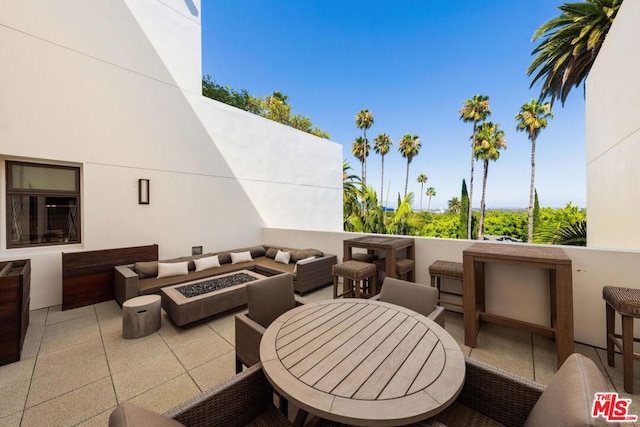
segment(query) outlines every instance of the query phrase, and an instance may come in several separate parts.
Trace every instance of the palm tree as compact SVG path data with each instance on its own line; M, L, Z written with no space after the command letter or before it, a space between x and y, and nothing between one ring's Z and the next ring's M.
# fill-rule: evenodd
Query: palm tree
M381 170L381 182L380 203L383 204L383 195L384 173L384 157L389 151L393 143L389 135L383 133L379 135L374 138L375 146L374 144L374 149L377 154L380 154L382 163Z
M529 76L536 73L531 83L530 88L538 81L543 81L540 96L540 101L550 97L552 106L555 99L559 98L563 105L571 89L580 85L587 77L608 32L622 3L622 0L588 0L578 3L567 3L559 6L561 14L541 25L533 34L532 42L543 39L537 47L532 51L532 55L537 55L527 70Z
M471 169L469 187L469 201L467 234L471 239L472 215L472 207L473 185L475 158L474 143L474 137L476 133L478 122L486 120L491 114L489 100L489 96L479 95L474 95L472 98L465 101L460 111L460 120L466 123L471 121L473 124L473 132L470 138L471 142Z
M366 181L366 159L369 154L370 146L368 142L365 138L361 137L357 137L354 141L352 145L352 153L361 163L361 182L364 184Z
M409 167L412 160L418 154L421 147L421 143L419 138L417 135L413 135L405 134L401 139L399 145L399 150L402 156L407 159L407 164L405 184L404 195L406 199L408 189Z
M500 154L499 150L506 147L506 142L504 139L504 132L499 129L500 125L489 122L484 122L478 128L474 138L474 152L477 159L483 161L483 178L480 217L478 233L478 240L483 240L484 234L484 223L485 207L486 187L489 163L490 160L495 161L499 158Z
M428 203L428 209L426 210L430 211L430 206L431 198L436 195L436 191L434 187L429 187L426 192L426 194L429 198Z
M532 147L531 152L531 169L530 192L528 211L528 222L527 227L528 233L527 241L531 244L533 236L533 216L534 194L535 164L535 150L537 137L542 129L546 128L549 118L553 118L550 103L543 104L539 101L534 99L530 103L522 105L520 112L516 115L515 119L517 122L517 130L522 131L526 131Z
M355 117L355 121L356 127L363 130L363 137L366 142L367 146L367 154L368 156L369 144L366 135L366 130L372 126L374 122L374 118L373 114L366 109L364 109L357 113ZM364 169L362 181L366 187L366 162L362 165Z
M342 169L343 167L343 227L345 231L357 231L354 223L358 221L361 215L361 207L358 199L361 197L361 189L360 178L356 175L349 174L351 168L346 159L343 159Z
M405 234L409 228L409 220L411 216L414 199L414 193L409 193L401 199L399 192L397 204L398 206L392 218L390 223L387 227L387 234Z
M451 199L447 201L448 209L449 212L455 214L460 212L461 206L461 200L456 197L452 197Z
M427 182L428 178L425 174L420 174L417 178L417 182L421 184L420 197L420 211L422 211L422 202L423 184Z

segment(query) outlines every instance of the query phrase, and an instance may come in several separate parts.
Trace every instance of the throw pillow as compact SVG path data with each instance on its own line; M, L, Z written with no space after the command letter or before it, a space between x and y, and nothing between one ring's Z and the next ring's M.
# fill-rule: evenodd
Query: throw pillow
M311 256L297 261L294 267L293 274L297 274L297 269L298 265L303 264L305 264L312 261L316 258L315 256Z
M291 258L291 254L292 253L279 250L278 251L273 261L284 264L289 264L290 258Z
M245 251L247 252L231 253L230 252L231 260L231 264L235 264L243 262L248 262L252 261L251 251Z
M157 276L158 272L158 261L152 261L150 262L136 262L133 267L134 271L138 274L140 279Z
M158 262L158 274L157 278L168 277L182 275L188 275L188 260L183 262L171 263L164 263Z
M195 266L195 270L200 271L220 267L219 259L217 255L213 256L196 259L194 260Z
M272 259L274 259L277 253L280 249L278 248L272 247L268 247L270 248L266 250L265 257Z

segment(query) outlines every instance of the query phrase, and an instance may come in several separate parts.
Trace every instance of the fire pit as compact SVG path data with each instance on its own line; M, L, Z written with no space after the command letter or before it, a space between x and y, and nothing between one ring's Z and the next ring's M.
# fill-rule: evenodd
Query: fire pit
M179 292L187 298L190 298L218 290L252 281L258 280L258 278L246 273L239 272L230 275L226 275L187 285L183 285L176 288Z
M249 270L241 270L199 280L161 288L162 306L174 323L181 326L245 305L247 301L245 286L249 281L261 280L268 277Z

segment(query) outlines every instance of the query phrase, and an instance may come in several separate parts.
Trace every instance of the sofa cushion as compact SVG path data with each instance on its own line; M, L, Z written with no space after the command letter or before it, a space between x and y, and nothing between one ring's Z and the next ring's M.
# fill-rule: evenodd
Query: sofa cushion
M291 254L292 253L279 250L278 251L274 259L274 261L275 261L282 264L289 264L290 258L291 258Z
M158 261L153 261L149 262L136 262L133 267L133 269L138 275L140 279L151 277L156 277L158 273Z
M231 262L232 264L236 264L244 262L249 262L253 260L250 251L246 251L244 252L234 252L230 253L231 258Z
M189 271L188 268L188 261L184 261L182 262L174 262L168 263L162 262L158 262L158 273L157 278L169 277L174 276L187 275Z
M310 249L285 249L291 252L291 262L296 262L303 259L310 257L321 257L325 254L322 251L315 249L308 248Z
M123 402L109 415L109 427L179 427L184 425L172 419L144 408L135 405L127 402Z
M427 316L436 308L438 296L438 290L429 286L397 279L386 277L383 283L379 298L380 301L386 302L404 307L426 316Z
M246 284L248 311L248 316L257 323L266 328L278 317L282 314L296 306L294 294L293 279L291 274L286 273L266 278L255 282L250 282Z
M600 371L593 361L579 353L573 353L562 365L536 403L525 423L527 427L556 425L569 427L576 426L605 426L609 424L602 418L591 418L591 411L595 393L608 391L607 385Z
M277 263L275 260L265 257L261 257L254 261L256 267L256 271L260 273L260 270L264 270L276 274L285 273L283 272L293 273L294 267L296 265L292 263L286 264ZM295 281L295 274L294 276L294 283Z
M217 255L212 256L194 259L195 267L195 271L201 271L210 269L220 267L219 260Z

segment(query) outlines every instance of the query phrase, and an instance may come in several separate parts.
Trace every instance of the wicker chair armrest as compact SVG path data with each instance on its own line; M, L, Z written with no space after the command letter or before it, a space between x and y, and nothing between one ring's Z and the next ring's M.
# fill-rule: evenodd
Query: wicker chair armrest
M263 373L262 364L256 364L248 369L190 399L163 414L172 418L183 424L191 427L206 426L244 426L273 405L273 389Z
M240 313L235 316L235 340L236 358L246 366L250 366L254 365L260 361L260 341L266 329L256 322L248 317L247 313Z
M522 426L545 388L544 385L510 373L498 368L479 361L466 358L466 376L463 389L457 400L461 403L482 414L507 426Z
M235 339L236 359L246 366L252 366L260 361L260 341L266 330L265 328L250 318L246 312L235 315ZM297 307L305 303L296 297L295 302Z
M131 266L126 265L114 266L114 295L117 302L121 305L127 300L138 296L138 285L139 277L137 273L132 270Z

